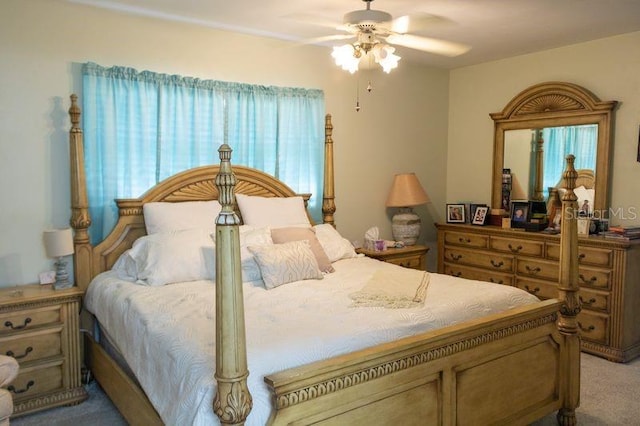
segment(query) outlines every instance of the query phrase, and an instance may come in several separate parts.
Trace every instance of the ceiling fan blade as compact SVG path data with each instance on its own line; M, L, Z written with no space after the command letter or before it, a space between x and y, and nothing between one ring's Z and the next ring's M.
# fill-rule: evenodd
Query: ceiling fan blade
M301 44L321 44L327 42L333 41L344 40L355 38L355 34L336 34L332 35L324 36L312 38L300 40L298 43Z
M416 13L414 14L401 16L392 20L390 28L393 32L403 34L411 32L412 33L418 32L443 23L451 23L452 21L446 18L426 13Z
M334 19L324 16L316 14L308 13L295 13L282 16L282 18L289 20L298 22L306 25L310 25L327 28L337 29L341 29L342 25L341 21L337 21Z
M385 39L388 43L402 46L431 53L439 54L444 56L453 57L466 53L472 47L464 44L407 34L391 34Z

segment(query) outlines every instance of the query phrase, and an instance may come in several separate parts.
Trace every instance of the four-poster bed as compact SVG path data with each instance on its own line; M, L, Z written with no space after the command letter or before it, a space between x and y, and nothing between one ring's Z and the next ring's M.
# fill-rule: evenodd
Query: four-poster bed
M563 200L560 291L557 299L524 304L511 309L369 346L265 375L264 380L271 393L270 424L469 424L525 424L557 410L559 424L575 425L575 411L579 401L579 373L580 341L576 320L579 310L577 272L576 201L572 190L576 177L570 157L565 175L568 189ZM286 185L256 170L230 165L230 151L225 145L220 149L221 166L206 166L181 173L160 183L136 200L117 200L120 216L114 229L105 240L94 246L90 245L87 228L90 224L84 174L83 141L76 96L72 95L70 140L72 176L72 226L75 230L75 278L78 286L85 291L94 278L106 271L146 232L142 205L153 202L176 202L218 199L223 210L216 220L216 326L215 363L217 386L216 398L205 401L226 424L243 424L252 407L247 385L247 369L252 372L252 362L247 363L242 290L240 275L239 219L233 210L233 192L271 197L290 197L296 195ZM130 424L161 424L160 407L154 407L140 386L91 335L86 337L86 365ZM334 200L332 124L329 114L326 119L323 221L333 225ZM467 281L449 277L451 285ZM429 291L437 292L437 282L432 282ZM211 322L203 322L203 327L210 328Z

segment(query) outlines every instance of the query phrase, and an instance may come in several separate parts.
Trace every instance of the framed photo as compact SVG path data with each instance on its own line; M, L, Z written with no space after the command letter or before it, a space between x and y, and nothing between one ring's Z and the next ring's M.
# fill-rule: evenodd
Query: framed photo
M525 222L528 222L529 218L530 207L528 202L511 202L511 217L512 227L524 227Z
M475 217L476 212L478 207L489 207L485 204L469 204L469 216L470 222L473 222L473 220Z
M472 217L472 224L477 225L485 225L488 214L489 207L487 206L478 206L475 211L475 212Z
M466 219L465 218L465 204L447 204L447 223L465 223Z

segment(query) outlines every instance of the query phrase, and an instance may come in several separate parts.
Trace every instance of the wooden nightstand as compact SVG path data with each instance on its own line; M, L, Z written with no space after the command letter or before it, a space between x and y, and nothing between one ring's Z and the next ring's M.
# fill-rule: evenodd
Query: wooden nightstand
M79 319L82 291L76 287L62 290L53 290L50 285L42 286L37 284L0 289L0 353L12 356L19 362L20 368L19 375L8 388L12 393L14 404L14 416L21 415L57 406L76 404L86 399L88 395L81 383L81 361Z
M414 245L401 248L390 248L386 250L378 252L361 248L356 250L357 253L361 253L369 257L377 259L382 261L399 265L405 267L421 270L426 270L426 255L429 250L428 247L421 245Z

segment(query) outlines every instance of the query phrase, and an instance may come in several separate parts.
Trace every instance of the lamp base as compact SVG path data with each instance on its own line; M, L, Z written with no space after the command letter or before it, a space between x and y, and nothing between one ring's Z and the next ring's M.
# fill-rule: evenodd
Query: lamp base
M406 246L415 245L420 234L421 222L420 217L414 213L412 209L409 207L407 208L401 208L392 218L392 232L394 240L403 242Z
M53 288L56 290L69 288L73 286L73 283L69 281L69 278L66 267L67 263L64 259L60 258L55 262L56 270L56 280L54 284L53 283Z

